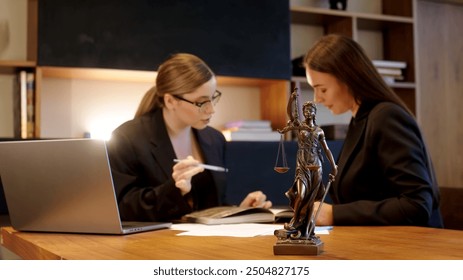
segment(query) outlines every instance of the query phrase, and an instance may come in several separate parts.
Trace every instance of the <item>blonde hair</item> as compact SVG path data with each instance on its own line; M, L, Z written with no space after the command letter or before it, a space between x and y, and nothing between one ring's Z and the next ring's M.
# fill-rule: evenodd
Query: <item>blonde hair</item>
M174 95L180 95L192 92L208 81L215 75L206 63L195 55L184 53L179 53L172 56L159 66L155 85L148 90L143 97L136 112L135 117L138 117L153 110L164 106L164 95L167 93Z

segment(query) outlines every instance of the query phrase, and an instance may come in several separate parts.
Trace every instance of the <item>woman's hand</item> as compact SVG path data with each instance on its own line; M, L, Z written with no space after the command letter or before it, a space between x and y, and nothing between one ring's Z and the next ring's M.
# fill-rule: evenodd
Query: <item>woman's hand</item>
M315 223L318 226L326 226L333 225L333 219L332 206L331 204L323 203L322 207ZM316 214L321 204L318 200L314 204L314 208L313 210Z
M263 192L259 191L255 191L248 194L245 199L241 202L240 207L256 207L269 208L272 206L272 202L267 200L266 201L267 197Z
M180 161L173 166L173 171L172 176L175 182L175 186L180 189L182 195L188 194L191 190L191 178L195 175L205 170L204 168L198 165L200 162L196 160L191 156L189 156L185 159Z

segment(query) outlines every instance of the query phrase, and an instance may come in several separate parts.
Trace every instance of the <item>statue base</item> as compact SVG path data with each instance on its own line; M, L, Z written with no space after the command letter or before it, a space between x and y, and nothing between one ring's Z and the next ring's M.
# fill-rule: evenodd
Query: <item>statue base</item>
M318 236L313 236L307 239L303 238L304 239L279 238L273 248L274 255L318 255L322 253L324 248L324 244Z

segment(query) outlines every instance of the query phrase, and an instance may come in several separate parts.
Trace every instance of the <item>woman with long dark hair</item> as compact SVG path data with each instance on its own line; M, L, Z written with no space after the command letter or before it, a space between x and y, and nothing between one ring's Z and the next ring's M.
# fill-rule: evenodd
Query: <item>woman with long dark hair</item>
M334 204L324 204L321 210L316 224L323 225L410 225L443 227L439 207L439 193L433 170L420 129L412 113L382 78L359 44L347 37L339 35L328 35L323 37L309 50L304 59L307 80L314 90L314 100L328 108L334 114L340 114L350 111L352 117L343 147L338 159L338 173L329 193Z

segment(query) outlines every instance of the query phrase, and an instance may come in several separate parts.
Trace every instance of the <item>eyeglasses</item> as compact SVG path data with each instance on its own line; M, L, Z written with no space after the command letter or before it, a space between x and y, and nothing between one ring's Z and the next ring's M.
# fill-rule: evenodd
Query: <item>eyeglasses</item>
M171 95L175 98L179 100L184 101L191 104L196 106L199 108L199 112L207 112L207 111L212 109L212 107L216 105L220 99L220 98L222 94L220 91L216 90L211 99L206 101L200 102L196 102L190 101L184 98L179 95Z

